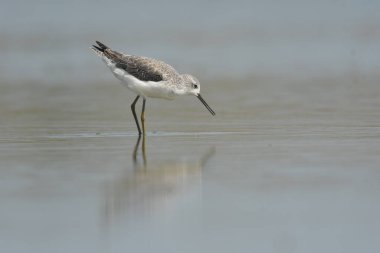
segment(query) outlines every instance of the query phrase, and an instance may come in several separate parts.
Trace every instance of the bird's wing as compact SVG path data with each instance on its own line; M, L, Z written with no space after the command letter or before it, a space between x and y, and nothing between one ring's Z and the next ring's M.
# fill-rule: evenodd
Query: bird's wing
M121 68L127 72L131 75L143 81L151 81L158 82L164 80L164 77L162 72L154 65L150 59L146 59L142 57L125 55L122 55L122 57L115 60L116 66L117 68Z
M97 41L98 46L94 46L97 50L101 51L104 55L115 63L117 68L121 68L131 75L143 81L152 81L156 82L168 80L174 76L179 76L175 69L171 66L161 61L154 59L145 57L123 54L113 50L101 43Z

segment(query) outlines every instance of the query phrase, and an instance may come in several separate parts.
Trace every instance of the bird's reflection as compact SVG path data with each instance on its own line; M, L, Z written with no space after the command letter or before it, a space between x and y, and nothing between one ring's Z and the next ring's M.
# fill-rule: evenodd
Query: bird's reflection
M139 167L137 158L138 150L140 143L141 139L141 135L140 134L136 142L133 153L133 161L135 169L137 169ZM142 152L143 165L145 168L147 164L146 157L145 139L145 135L143 135L142 139L143 139L141 148Z
M170 209L184 195L201 189L201 180L202 170L206 163L215 152L215 148L210 148L196 159L188 160L190 157L170 157L171 160L163 161L156 161L147 159L145 135L138 138L134 147L132 155L133 166L133 170L128 170L111 181L106 184L104 214L106 222L109 226L114 221L121 219L134 219L146 215L151 215L160 209L160 211ZM141 145L141 153L138 151Z

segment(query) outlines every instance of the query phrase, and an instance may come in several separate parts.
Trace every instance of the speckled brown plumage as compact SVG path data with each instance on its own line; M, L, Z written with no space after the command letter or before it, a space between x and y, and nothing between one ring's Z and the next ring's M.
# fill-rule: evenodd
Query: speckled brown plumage
M111 49L105 45L97 41L98 46L92 46L103 53L104 55L115 63L117 68L120 68L142 81L152 81L156 82L163 81L170 81L173 83L180 82L180 76L174 68L168 64L162 61L151 58L140 56L131 55L125 54L120 53Z

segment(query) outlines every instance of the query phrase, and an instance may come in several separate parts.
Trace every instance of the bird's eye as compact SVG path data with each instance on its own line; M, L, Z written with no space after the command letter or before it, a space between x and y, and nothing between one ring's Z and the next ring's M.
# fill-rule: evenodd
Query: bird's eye
M198 87L198 85L196 84L194 84L192 85L194 89L197 89Z

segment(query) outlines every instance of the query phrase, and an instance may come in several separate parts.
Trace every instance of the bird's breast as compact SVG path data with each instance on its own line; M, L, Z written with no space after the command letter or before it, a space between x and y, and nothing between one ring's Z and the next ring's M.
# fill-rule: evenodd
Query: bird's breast
M175 98L175 93L171 85L165 81L156 82L154 81L143 81L130 74L124 70L116 67L115 65L110 64L108 65L112 72L115 76L117 78L121 81L123 85L137 94L146 97L154 98L158 98L172 100Z
M167 99L171 100L175 98L175 94L170 87L166 83L162 81L158 82L150 81L142 81L131 75L127 74L125 74L122 79L123 84L129 89L140 95L144 96L145 97L156 98Z

